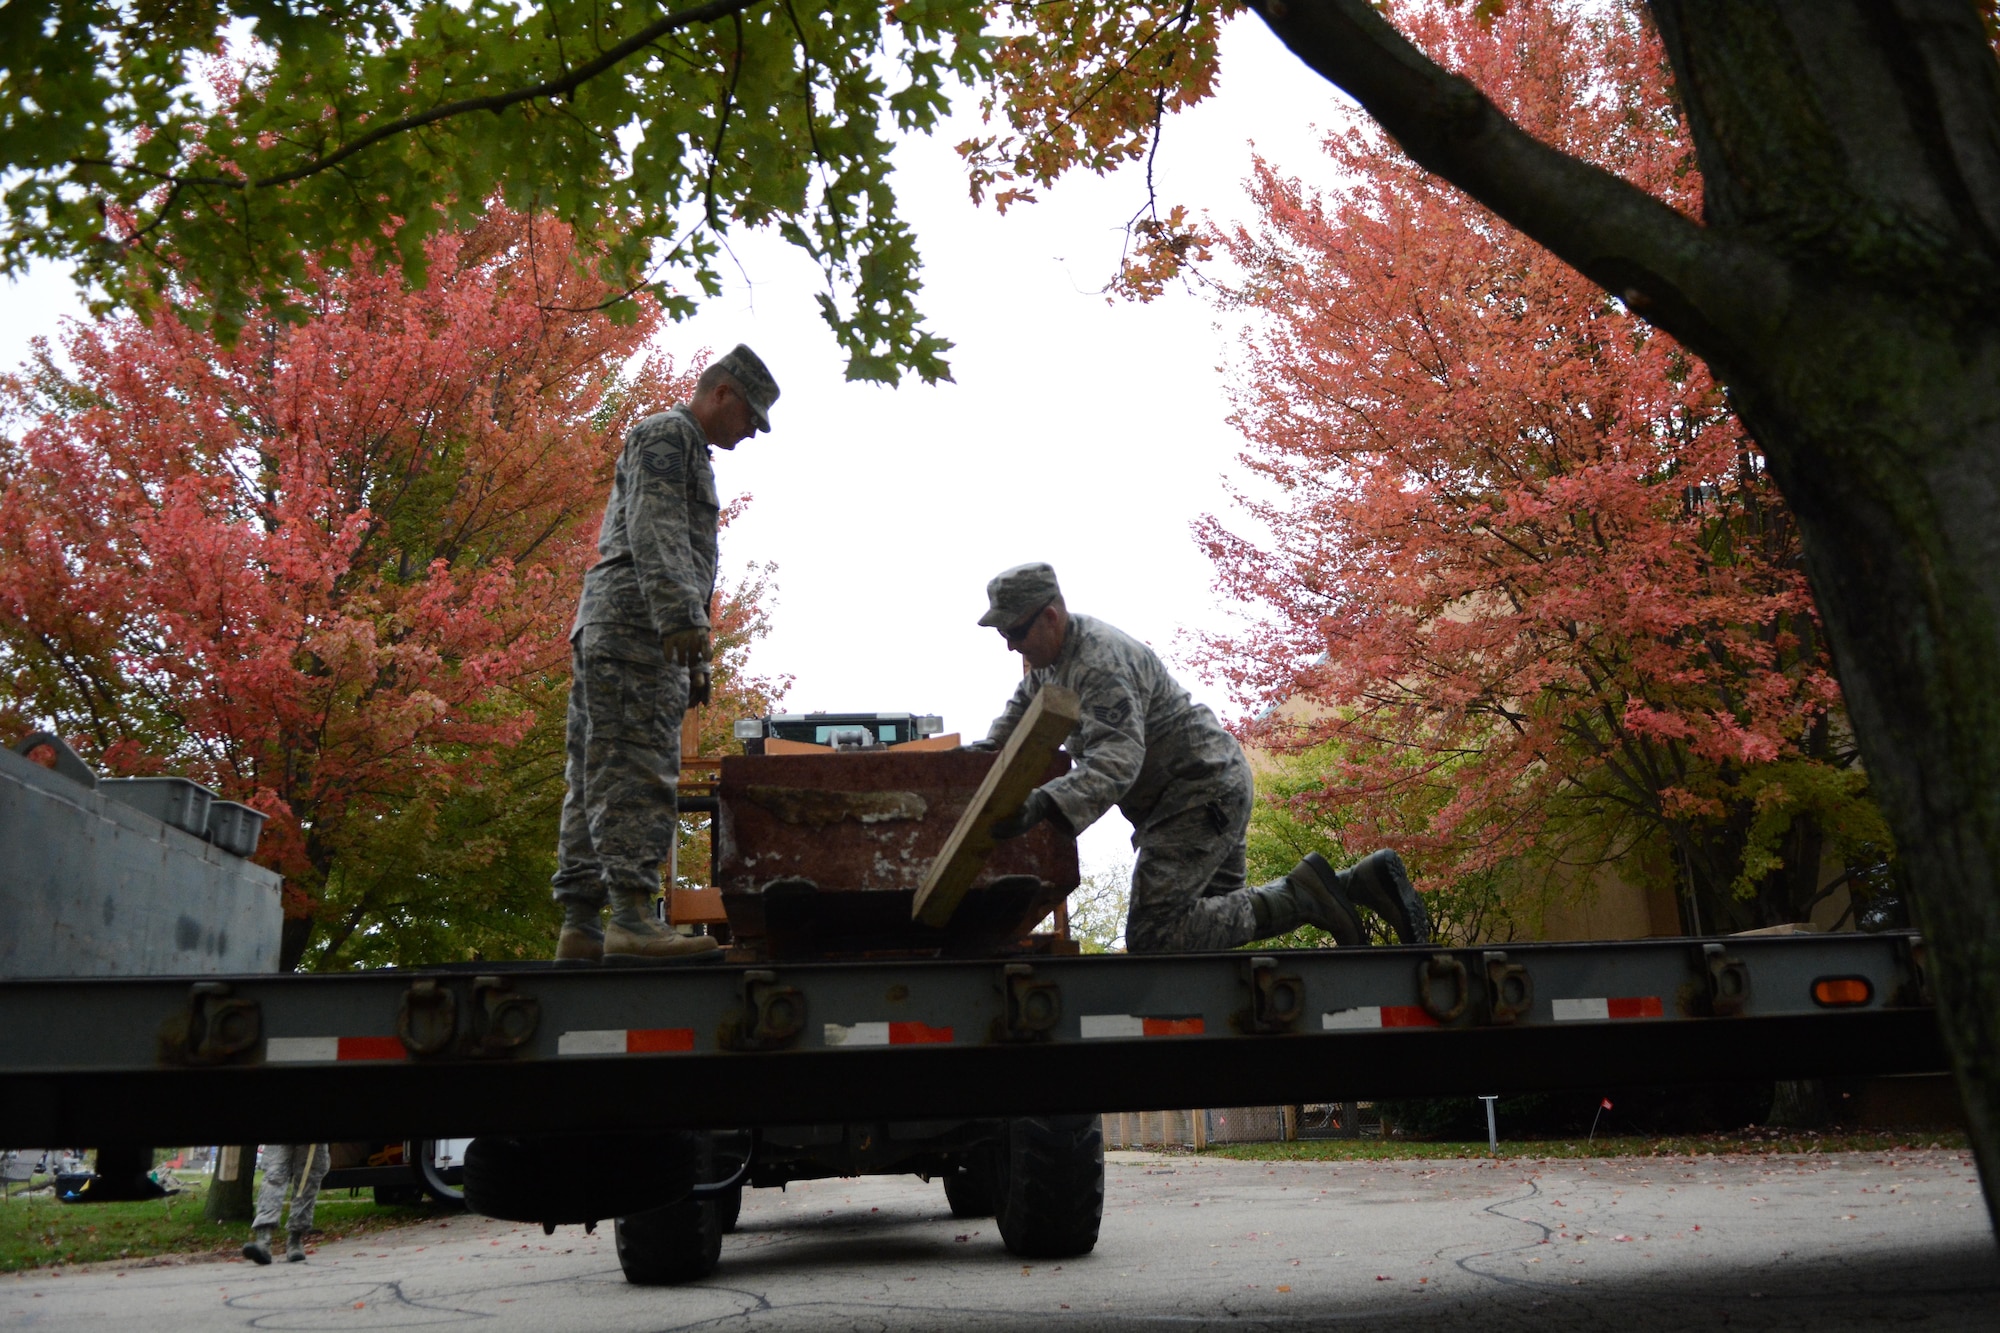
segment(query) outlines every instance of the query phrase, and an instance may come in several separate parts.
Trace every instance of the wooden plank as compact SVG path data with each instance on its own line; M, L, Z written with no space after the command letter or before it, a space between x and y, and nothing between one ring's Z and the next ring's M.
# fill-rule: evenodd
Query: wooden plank
M1080 715L1080 699L1075 692L1058 685L1047 685L1035 696L925 876L913 903L912 918L939 929L947 924L995 846L990 829L995 822L1018 812L1047 770L1061 744L1075 728Z

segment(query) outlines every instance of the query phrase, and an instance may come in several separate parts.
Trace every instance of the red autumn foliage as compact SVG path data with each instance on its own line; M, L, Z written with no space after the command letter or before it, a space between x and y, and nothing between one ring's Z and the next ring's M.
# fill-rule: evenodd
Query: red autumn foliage
M1426 176L1370 124L1326 140L1337 186L1318 191L1257 161L1252 187L1262 220L1224 239L1247 276L1235 299L1255 317L1238 411L1254 485L1239 501L1260 532L1239 536L1213 516L1198 525L1222 589L1258 611L1243 634L1209 639L1204 660L1254 707L1290 703L1267 718L1260 738L1283 748L1325 747L1325 784L1299 799L1416 852L1436 879L1565 859L1634 858L1697 895L1705 927L1793 920L1818 890L1823 847L1872 864L1886 842L1839 722L1840 696L1803 573L1796 529L1757 452L1702 363L1466 197ZM1504 7L1399 5L1395 21L1422 46L1472 79L1535 137L1598 162L1689 213L1698 212L1700 186L1654 36L1634 8L1522 2Z
M166 315L75 327L64 340L65 366L47 347L22 377L0 381L5 489L0 501L0 660L9 681L5 723L51 722L113 773L181 772L271 814L259 858L292 879L292 910L339 916L336 945L378 915L391 925L424 908L408 884L371 900L357 885L397 879L393 857L368 847L387 828L430 819L452 795L512 780L509 756L539 721L559 746L568 632L623 427L688 395L697 369L643 351L660 323L650 303L624 326L592 308L611 293L577 271L566 233L499 211L473 233L431 241L428 287L411 292L394 265L317 275L323 295L304 322L249 330L230 348ZM718 609L725 694L760 623L760 581Z

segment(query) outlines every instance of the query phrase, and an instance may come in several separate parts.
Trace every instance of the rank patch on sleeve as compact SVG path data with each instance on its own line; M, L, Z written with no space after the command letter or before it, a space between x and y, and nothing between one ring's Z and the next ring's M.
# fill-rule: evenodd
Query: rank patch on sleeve
M1093 716L1101 723L1107 726L1116 727L1122 725L1131 715L1131 707L1129 701L1122 699L1110 705L1093 705L1090 710Z
M685 463L679 442L671 438L649 442L640 452L640 464L649 475L671 485L678 486L683 482L685 475Z

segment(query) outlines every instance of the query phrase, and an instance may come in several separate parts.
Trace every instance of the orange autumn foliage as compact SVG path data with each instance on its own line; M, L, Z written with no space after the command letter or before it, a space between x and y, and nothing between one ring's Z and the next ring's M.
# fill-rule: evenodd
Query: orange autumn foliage
M329 966L356 932L405 933L442 947L484 911L489 933L545 900L537 858L553 853L553 826L496 825L510 804L550 812L560 796L561 707L568 680L568 631L624 426L687 396L698 368L645 351L660 322L650 302L625 326L590 308L611 293L579 272L563 230L497 211L479 229L429 242L429 286L411 292L394 264L324 273L311 315L295 325L268 324L227 347L167 315L78 326L0 390L7 426L0 448L0 667L8 681L3 725L53 724L107 771L184 773L270 814L259 859L288 876L291 914L316 916L327 933L318 962ZM718 608L724 702L744 678L741 657L761 624L760 579ZM420 855L443 841L466 869L519 860L513 898L490 901ZM538 732L535 791L522 786L530 732ZM451 804L478 797L478 819Z
M1439 882L1572 860L1622 860L1629 878L1655 873L1697 904L1687 926L1741 928L1797 919L1819 891L1822 854L1830 850L1864 874L1886 855L1887 833L1866 794L1790 515L1761 458L1704 365L1541 248L1410 162L1368 124L1329 137L1332 187L1315 189L1258 161L1251 186L1261 218L1221 239L1245 276L1234 300L1254 321L1236 419L1247 435L1246 533L1213 516L1198 526L1223 590L1253 610L1251 628L1206 642L1206 664L1254 708L1291 701L1258 732L1264 743L1327 755L1323 785L1294 799L1406 849ZM1472 80L1535 137L1595 161L1692 214L1701 192L1655 36L1633 8L1520 2L1495 15L1468 6L1396 5L1396 21L1421 46Z

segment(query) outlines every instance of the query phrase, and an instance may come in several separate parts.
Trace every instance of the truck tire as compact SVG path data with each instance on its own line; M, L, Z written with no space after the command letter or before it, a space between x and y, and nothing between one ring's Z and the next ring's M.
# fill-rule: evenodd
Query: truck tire
M714 1272L719 1262L722 1233L715 1200L688 1200L616 1220L614 1226L615 1249L626 1280L635 1285L673 1285L706 1277Z
M719 1227L722 1234L729 1234L735 1232L744 1199L744 1186L738 1185L714 1198Z
M712 1275L719 1261L723 1229L718 1196L690 1199L617 1218L614 1225L615 1249L625 1278L635 1286L675 1285ZM693 1179L704 1179L712 1170L712 1140L706 1135L691 1134Z
M994 1216L996 1210L994 1165L989 1157L981 1155L964 1160L956 1170L943 1175L943 1188L951 1216L956 1219L976 1219Z
M1064 1258L1088 1253L1096 1245L1102 1216L1104 1193L1103 1139L1098 1116L1019 1117L1008 1121L1004 1144L997 1157L996 1222L1006 1249L1019 1257Z
M504 1220L550 1224L588 1223L611 1217L638 1215L687 1198L707 1159L707 1136L677 1131L663 1134L475 1138L467 1147L463 1170L463 1191L466 1204L474 1212Z

